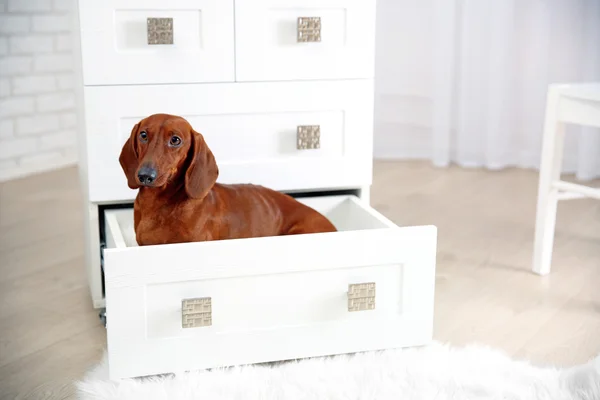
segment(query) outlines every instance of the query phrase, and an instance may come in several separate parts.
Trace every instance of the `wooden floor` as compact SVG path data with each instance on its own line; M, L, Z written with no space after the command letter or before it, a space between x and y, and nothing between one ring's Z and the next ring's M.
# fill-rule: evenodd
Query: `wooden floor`
M479 342L503 349L515 357L560 365L581 363L600 352L600 201L576 200L560 203L552 274L545 278L530 273L537 177L536 172L517 170L490 172L453 168L446 170L434 169L426 163L380 163L375 165L372 205L399 225L435 224L439 230L439 244L436 297L435 339L457 345ZM100 358L105 342L105 332L90 301L83 268L81 199L75 169L66 169L0 185L0 399L29 398L72 398L74 390L72 383Z

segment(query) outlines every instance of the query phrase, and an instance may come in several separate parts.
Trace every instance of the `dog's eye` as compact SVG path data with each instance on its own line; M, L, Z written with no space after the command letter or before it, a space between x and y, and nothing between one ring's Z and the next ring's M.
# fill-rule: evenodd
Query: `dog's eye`
M147 132L145 131L141 131L139 135L139 137L142 142L146 142L148 138Z
M173 147L177 147L181 145L182 141L180 137L177 136L173 136L170 138L169 145Z

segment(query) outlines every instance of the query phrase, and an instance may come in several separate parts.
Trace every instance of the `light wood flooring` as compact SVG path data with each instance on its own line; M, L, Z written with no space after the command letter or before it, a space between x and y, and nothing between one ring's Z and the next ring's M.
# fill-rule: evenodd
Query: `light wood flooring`
M600 201L575 200L559 204L552 275L540 277L530 272L537 179L537 172L518 170L495 172L454 168L436 169L423 162L376 162L371 205L400 225L434 224L438 226L439 238L436 295L435 340L458 345L477 342L500 348L517 358L526 358L535 362L568 365L584 362L600 352ZM70 168L0 184L0 398L64 399L74 397L73 382L100 359L105 343L105 332L90 301L83 264L82 207L76 169Z

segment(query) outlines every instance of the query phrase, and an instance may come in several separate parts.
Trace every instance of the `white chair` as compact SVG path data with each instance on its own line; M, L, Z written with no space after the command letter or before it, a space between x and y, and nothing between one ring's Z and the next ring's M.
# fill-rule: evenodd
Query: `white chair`
M561 181L560 176L562 163L564 136L564 123L570 123L591 126L600 127L600 83L588 83L584 84L554 84L549 86L547 98L539 181L533 262L533 272L544 276L550 272L554 238L557 206L557 201L586 197L600 199L600 190L577 184Z

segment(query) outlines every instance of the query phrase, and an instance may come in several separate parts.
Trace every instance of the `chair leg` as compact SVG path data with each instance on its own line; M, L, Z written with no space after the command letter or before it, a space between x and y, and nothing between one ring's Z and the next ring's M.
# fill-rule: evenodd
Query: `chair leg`
M559 91L555 88L551 87L548 92L543 137L542 153L539 178L535 230L533 262L533 272L543 276L550 273L555 231L555 227L558 197L558 190L552 188L552 183L560 178L563 154L564 134L564 124L558 121Z

